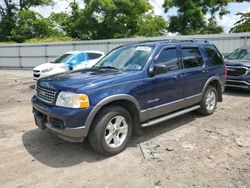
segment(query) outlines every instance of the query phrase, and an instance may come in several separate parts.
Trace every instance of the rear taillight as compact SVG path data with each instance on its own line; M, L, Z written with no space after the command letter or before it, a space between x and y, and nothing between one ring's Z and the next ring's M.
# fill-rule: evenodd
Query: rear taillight
M227 68L225 66L224 71L224 76L226 80L227 77Z

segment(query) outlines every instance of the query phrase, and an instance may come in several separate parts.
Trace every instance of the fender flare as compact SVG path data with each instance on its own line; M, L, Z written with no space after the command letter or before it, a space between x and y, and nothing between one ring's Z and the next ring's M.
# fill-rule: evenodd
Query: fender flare
M218 92L218 98L219 102L222 102L223 98L222 96L223 90L223 89L221 85L220 79L216 76L211 77L210 79L208 79L203 88L202 92L202 96L203 96L206 90L206 89L208 86L212 81L216 81L219 82L220 87L218 89L220 90L216 92Z
M93 121L96 115L102 107L114 101L121 100L126 100L132 102L136 107L140 115L140 106L138 102L133 96L126 94L116 94L118 95L113 95L105 98L98 103L91 111L88 116L85 123L85 133L84 137L86 137Z
M206 90L206 89L211 82L214 81L218 81L220 84L220 81L218 77L216 76L212 76L214 77L209 78L206 82L202 90L202 94L204 94Z

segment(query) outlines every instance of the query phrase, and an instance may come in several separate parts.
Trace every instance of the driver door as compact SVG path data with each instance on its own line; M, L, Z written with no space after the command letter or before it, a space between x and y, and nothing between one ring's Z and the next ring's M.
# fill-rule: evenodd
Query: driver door
M145 107L143 111L143 115L148 119L150 119L179 109L181 105L180 104L181 99L183 99L184 87L184 82L183 78L181 61L180 60L178 50L176 47L169 47L163 49L158 56L154 64L165 65L168 71L165 73L160 74L146 78L145 104Z

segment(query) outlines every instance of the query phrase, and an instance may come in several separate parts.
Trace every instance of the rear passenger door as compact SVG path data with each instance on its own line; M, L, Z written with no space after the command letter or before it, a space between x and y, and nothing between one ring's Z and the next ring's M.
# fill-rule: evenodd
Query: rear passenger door
M202 53L199 47L197 46L182 46L180 51L182 59L182 63L184 68L183 74L184 82L184 98L196 98L197 100L197 95L201 95L203 87L207 79L207 71L204 59L203 58Z

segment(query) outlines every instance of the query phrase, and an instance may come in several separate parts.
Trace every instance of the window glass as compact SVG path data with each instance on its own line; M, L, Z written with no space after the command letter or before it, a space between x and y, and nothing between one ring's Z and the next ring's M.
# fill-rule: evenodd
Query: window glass
M151 55L154 49L154 48L150 46L134 45L127 45L129 46L124 46L113 50L95 65L96 67L103 68L112 67L121 71L141 71L147 62Z
M217 50L214 46L205 46L204 48L208 56L208 57L212 63L213 64L215 65L224 64L221 56Z
M63 63L69 60L73 55L74 54L64 54L60 56L53 60L51 63L55 63L55 64L59 63Z
M232 54L229 55L228 59L237 60L237 59L240 60L250 60L250 49L239 49L235 50Z
M175 48L172 48L168 49L164 49L160 54L157 59L157 64L161 64L166 66L168 69L168 71L172 71L175 70L180 69L180 66L177 53L177 49Z
M87 53L89 61L90 60L97 59L102 56L102 54L96 53Z
M198 48L196 47L184 47L186 48L182 48L181 52L182 55L184 68L189 68L198 67L203 65L203 62L202 57Z
M81 53L77 55L77 59L80 63L81 62L85 61L85 54L83 53Z

